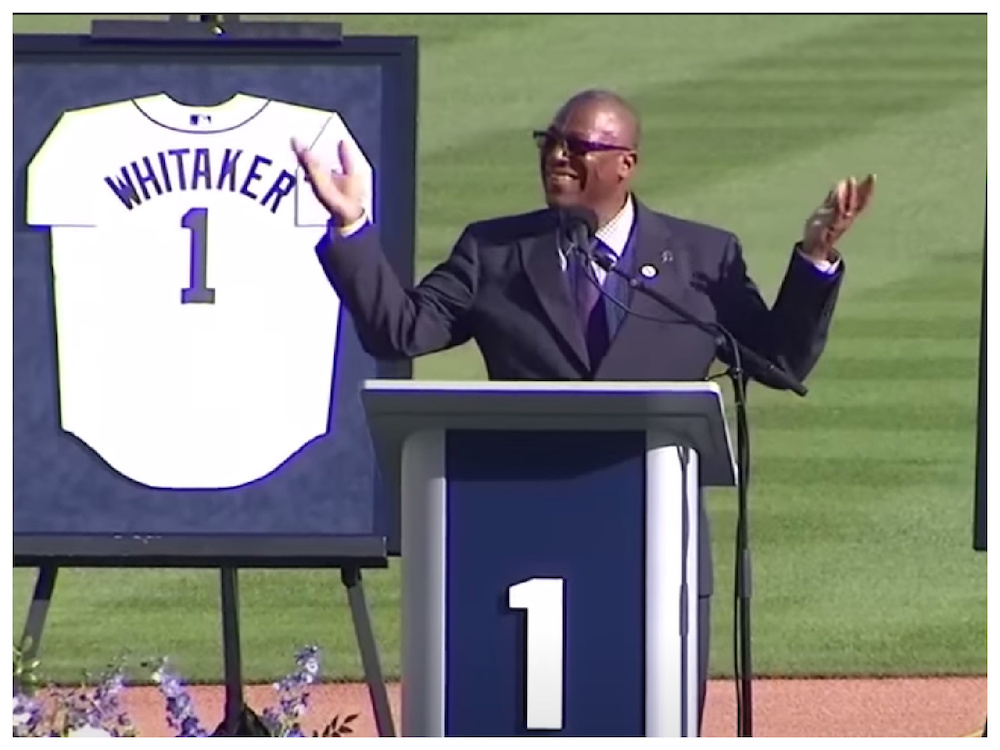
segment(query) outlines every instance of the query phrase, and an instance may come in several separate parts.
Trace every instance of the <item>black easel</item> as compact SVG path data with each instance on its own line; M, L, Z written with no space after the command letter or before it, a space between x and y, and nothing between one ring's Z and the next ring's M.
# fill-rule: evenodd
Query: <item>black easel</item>
M241 650L239 628L238 584L237 567L228 565L219 566L220 582L225 684L225 715L214 736L244 736L253 730L247 726L248 712L243 693ZM395 730L377 646L362 583L361 565L340 565L342 583L346 590L354 627L379 736L395 736ZM23 633L26 645L24 656L28 661L38 654L47 614L52 598L59 568L58 564L44 563L38 566L38 574Z

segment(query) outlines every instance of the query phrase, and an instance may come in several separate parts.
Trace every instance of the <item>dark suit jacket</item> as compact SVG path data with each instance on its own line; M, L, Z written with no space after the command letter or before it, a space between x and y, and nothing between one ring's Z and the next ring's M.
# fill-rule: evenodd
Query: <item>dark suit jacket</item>
M323 270L350 313L365 351L380 358L411 358L476 340L492 380L600 380L679 381L704 379L717 355L715 340L638 292L623 300L634 314L625 315L603 360L592 368L560 263L556 214L549 209L482 221L467 226L449 256L413 288L403 288L381 251L376 228L369 227L350 237L322 243L317 250ZM823 349L844 269L843 261L834 275L825 275L794 251L777 298L770 309L749 277L738 239L730 232L653 211L636 200L634 268L652 265L659 273L643 281L703 320L720 322L748 347L785 366L802 381L814 366ZM702 595L713 590L707 518L701 509Z

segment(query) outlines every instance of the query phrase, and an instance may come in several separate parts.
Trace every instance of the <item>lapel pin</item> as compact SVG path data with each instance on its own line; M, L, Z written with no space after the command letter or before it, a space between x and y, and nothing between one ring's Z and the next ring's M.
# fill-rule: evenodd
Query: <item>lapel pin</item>
M666 250L661 253L660 257L662 262L668 263L673 261L673 256L672 251Z
M641 275L647 278L653 278L658 274L657 270L654 266L646 264L642 266L640 270Z

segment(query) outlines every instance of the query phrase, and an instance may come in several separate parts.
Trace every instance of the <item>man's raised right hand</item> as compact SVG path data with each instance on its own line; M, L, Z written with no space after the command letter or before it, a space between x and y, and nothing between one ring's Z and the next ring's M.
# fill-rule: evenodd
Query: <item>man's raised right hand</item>
M293 138L291 144L293 150L317 199L329 213L337 225L343 227L354 223L361 219L364 214L364 202L367 188L364 176L355 172L353 160L346 141L342 141L338 144L339 170L332 170L321 163L320 159L298 140Z

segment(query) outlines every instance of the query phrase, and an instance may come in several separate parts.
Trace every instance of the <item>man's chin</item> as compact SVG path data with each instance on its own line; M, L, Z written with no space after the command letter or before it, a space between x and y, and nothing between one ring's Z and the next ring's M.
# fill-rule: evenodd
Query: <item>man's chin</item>
M546 205L550 208L569 208L580 204L580 195L551 191L544 191L544 198Z

